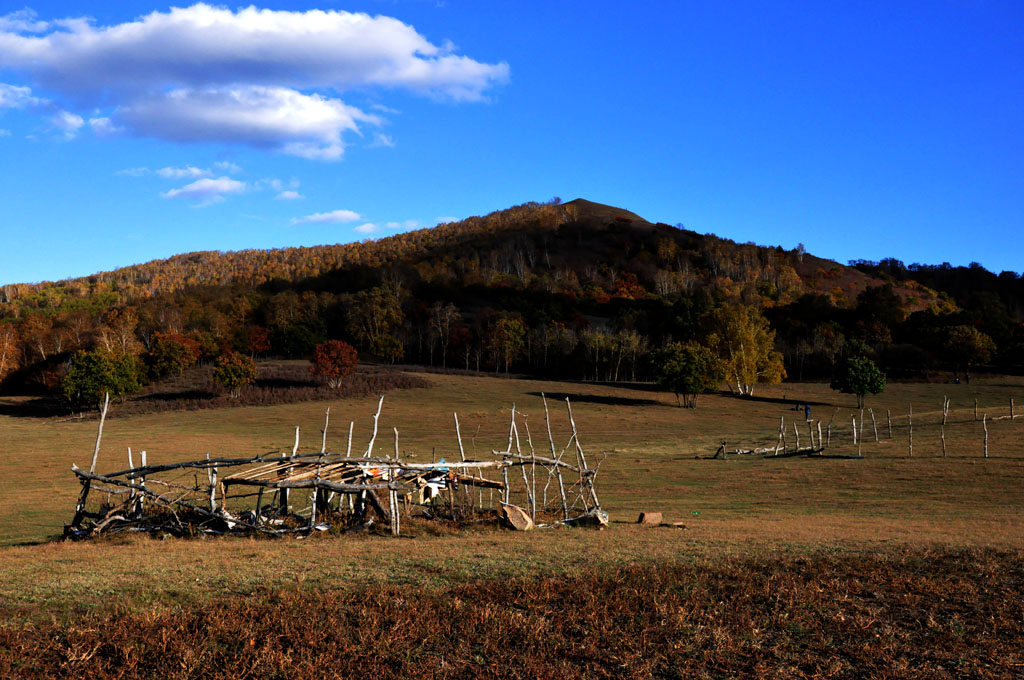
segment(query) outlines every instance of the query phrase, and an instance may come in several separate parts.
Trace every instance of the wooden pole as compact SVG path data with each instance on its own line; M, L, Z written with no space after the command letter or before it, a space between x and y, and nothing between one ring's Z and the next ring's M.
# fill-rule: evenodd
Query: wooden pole
M800 446L799 437L799 433L796 422L793 423L795 438L795 451L799 451ZM724 451L723 454L724 456Z
M774 453L775 457L779 454L779 450L781 446L783 441L784 421L784 416L780 417L780 421L778 437L777 442Z
M889 409L887 409L887 417L888 437L891 441L892 437L893 439L892 430L891 413Z
M322 442L321 453L326 453L326 441L327 431L329 424L329 418L330 408L328 407L325 413L325 423L324 427L322 431Z
M817 422L817 427L818 443L819 449L825 449L822 445L822 430L820 418Z
M461 435L457 412L453 412L454 419L459 449L460 455L462 461L466 461Z
M977 421L978 419L978 400L976 397L974 400L974 420Z
M942 420L941 424L945 425L947 421L947 417L949 405L949 400L948 396L943 395L942 416Z
M109 392L106 392L104 402L98 427L93 456L90 467L90 474L94 474L100 448L103 428L109 405Z
M909 407L908 418L908 438L909 456L913 457L913 431L912 414L913 416L912 403Z
M373 419L373 432L364 457L371 457L374 444L377 434L379 417L384 399L384 395L381 395L379 400L378 407Z
M1015 418L1014 405L1014 400L1012 397L1009 399L1010 409L1010 416L1012 422Z
M871 417L873 428L874 437L876 444L879 443L879 438L877 429L877 425L875 417L873 413L873 409L869 409L869 413Z
M581 486L589 490L591 498L595 507L599 508L600 504L593 486L592 479L589 475L591 472L587 465L582 445L580 441L571 408L569 397L566 397L566 401L572 434L578 456L581 479ZM584 504L586 508L586 502Z
M542 393L542 398L545 414L545 421L552 457L553 459L558 460L552 434L549 412L546 400L546 396ZM563 478L561 472L560 468L556 463L555 468L558 481L564 520L568 520L568 510L567 501Z
M984 432L984 457L987 458L989 457L988 450L988 438L987 418L987 414L984 414L982 420Z
M815 447L814 443L813 422L809 419L805 422L807 422L810 443L810 447L813 452Z
M351 456L352 442L353 435L354 421L350 421L350 425L348 433L348 441L346 451L346 458Z
M942 448L942 454L944 458L947 456L946 442L944 432L944 425L940 425L940 436Z
M856 416L855 414L851 414L852 427L853 439L853 444L856 446L858 443L857 427Z

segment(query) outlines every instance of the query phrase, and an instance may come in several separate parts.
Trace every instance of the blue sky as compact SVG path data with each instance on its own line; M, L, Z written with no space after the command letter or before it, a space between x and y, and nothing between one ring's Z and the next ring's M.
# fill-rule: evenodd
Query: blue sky
M71 13L64 2L0 3L0 283L62 279L195 250L228 250L336 243L375 237L536 200L584 198L628 208L645 217L743 241L795 247L836 259L897 257L907 262L978 262L995 271L1024 271L1024 2L554 2L386 1L301 3L267 2L253 7L149 4L133 0Z

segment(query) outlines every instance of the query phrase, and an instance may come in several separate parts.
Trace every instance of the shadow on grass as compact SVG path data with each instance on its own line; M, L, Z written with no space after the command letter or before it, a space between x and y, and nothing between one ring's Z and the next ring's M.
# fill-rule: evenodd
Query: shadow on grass
M571 393L559 393L555 392L549 393L544 392L543 395L552 400L563 400L568 397L572 402L591 403L620 406L668 406L668 404L652 399L633 398L614 396ZM528 392L529 395L538 397L542 396L542 392Z

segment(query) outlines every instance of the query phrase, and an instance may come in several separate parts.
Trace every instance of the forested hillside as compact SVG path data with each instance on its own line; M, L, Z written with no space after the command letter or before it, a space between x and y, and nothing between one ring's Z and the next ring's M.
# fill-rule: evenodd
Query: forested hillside
M524 372L545 376L597 380L650 380L652 353L673 341L726 346L726 325L742 317L755 327L761 323L791 378L828 378L835 363L849 353L873 357L891 376L925 375L938 370L968 371L974 365L1019 371L1024 347L1024 284L1013 272L996 276L979 268L894 267L892 261L844 266L803 251L744 244L645 220L630 212L581 200L562 203L555 198L375 241L309 248L190 253L78 279L53 283L4 285L0 291L0 378L7 390L59 391L70 360L79 351L124 358L141 383L231 351L257 356L308 357L316 344L332 338L350 342L367 358L483 371Z

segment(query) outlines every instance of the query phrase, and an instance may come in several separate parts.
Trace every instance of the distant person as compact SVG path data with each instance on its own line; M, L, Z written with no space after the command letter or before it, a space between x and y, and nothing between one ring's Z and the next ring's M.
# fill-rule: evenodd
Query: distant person
M954 382L954 384L960 384L961 381L960 381L959 377L955 377Z
M805 420L810 421L810 405L807 403L805 403L804 406Z

